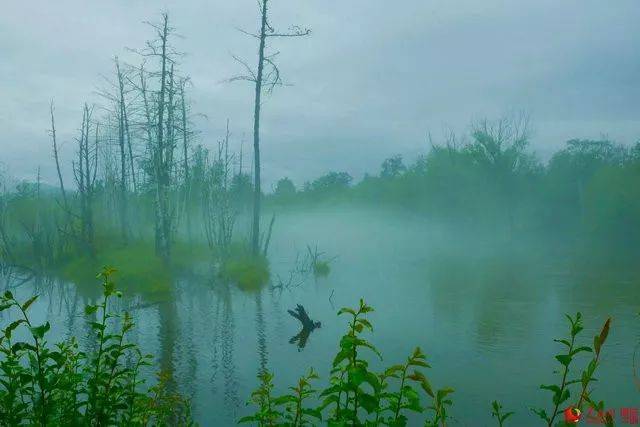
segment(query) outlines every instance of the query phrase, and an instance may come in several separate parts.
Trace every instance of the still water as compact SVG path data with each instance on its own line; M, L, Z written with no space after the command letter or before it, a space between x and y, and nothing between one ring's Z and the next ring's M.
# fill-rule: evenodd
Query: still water
M144 351L156 355L160 367L173 370L178 389L192 399L195 416L202 425L232 425L250 410L245 404L262 366L276 373L277 393L282 392L312 365L325 380L339 339L346 328L346 319L334 315L341 306L355 306L361 296L377 310L369 317L375 326L371 341L383 352L385 366L401 362L415 346L421 346L433 368L426 372L434 387L453 386L452 425L471 426L492 425L490 402L497 398L507 410L517 411L512 420L513 425L537 425L528 407L549 406L550 396L538 386L555 382L553 355L561 349L552 339L567 336L565 313L583 312L585 319L584 344L588 345L608 315L613 318L612 330L605 347L594 398L605 400L610 409L640 406L640 393L634 384L633 354L640 339L638 309L638 276L579 273L551 247L511 241L506 249L496 250L497 244L468 233L450 231L412 215L347 209L322 209L279 215L270 251L272 277L286 282L298 256L311 244L333 259L327 278L296 280L287 288L266 288L259 293L246 293L232 286L217 283L205 268L176 280L173 297L159 303L149 303L139 297L122 302L134 311L138 326L130 338L140 344ZM81 309L92 297L72 284L31 280L20 284L15 281L1 285L15 287L14 293L23 298L36 292L42 295L32 310L37 319L49 319L54 324L50 341L72 334L88 340ZM314 330L303 350L288 341L299 332L300 324L286 312L301 303L313 319L322 322L322 328Z

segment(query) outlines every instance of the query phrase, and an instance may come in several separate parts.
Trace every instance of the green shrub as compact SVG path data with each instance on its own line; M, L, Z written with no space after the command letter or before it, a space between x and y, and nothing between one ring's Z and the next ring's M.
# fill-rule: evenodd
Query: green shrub
M420 348L416 348L404 363L393 365L380 372L371 371L368 359L362 356L367 354L382 358L376 347L363 338L363 332L373 331L372 323L365 316L374 310L361 299L358 309L342 308L337 315L348 315L350 319L347 332L340 340L339 351L333 359L328 387L320 391L311 388L311 381L319 378L313 370L300 379L296 387L290 387L291 393L280 396L274 394L273 374L264 370L258 377L261 385L252 393L250 402L258 408L254 413L240 419L238 423L253 423L260 426L290 426L294 427L325 424L331 426L406 426L409 421L407 416L410 412L424 414L424 426L435 427L445 427L449 418L449 410L453 403L451 397L454 390L448 387L434 389L423 370L431 368ZM560 385L543 385L539 388L553 392L552 409L549 413L544 409L531 409L547 426L566 425L558 416L566 409L576 409L582 412L585 406L592 408L599 419L597 423L612 426L614 421L604 410L604 402L597 402L591 398L590 384L595 381L594 374L599 362L601 351L609 332L610 320L606 322L600 333L594 337L593 347L577 345L576 339L582 330L582 317L579 312L575 317L567 316L570 324L570 338L554 340L566 347L566 351L554 357L562 365ZM592 357L587 366L578 378L570 378L570 367L579 353L591 353ZM491 404L492 415L496 420L499 427L503 426L513 412L504 412L501 404L494 400ZM572 387L579 390L574 403L570 403ZM316 408L304 402L321 402Z
M81 351L75 338L52 345L45 340L50 328L49 322L39 325L33 324L28 314L29 307L36 301L37 295L20 304L8 290L0 298L0 310L15 314L15 319L0 333L0 424L15 425L175 425L191 425L190 406L182 397L166 390L167 374L161 374L159 382L145 392L141 391L145 382L141 377L142 368L151 365L151 356L142 354L137 345L127 342L126 336L135 326L129 313L113 313L110 307L111 299L121 296L112 279L114 269L106 268L97 276L102 280L103 298L99 304L85 306L85 315L96 340L96 349L90 352ZM22 329L29 338L24 341L14 340L17 331Z
M227 258L223 259L219 274L222 279L229 282L234 283L241 289L245 291L256 291L262 288L269 280L270 275L269 266L267 258L261 255L253 255L248 251L243 249L239 249L231 252Z
M328 276L330 272L330 268L329 261L323 260L318 260L314 262L313 266L313 270L314 276L319 277L324 277Z

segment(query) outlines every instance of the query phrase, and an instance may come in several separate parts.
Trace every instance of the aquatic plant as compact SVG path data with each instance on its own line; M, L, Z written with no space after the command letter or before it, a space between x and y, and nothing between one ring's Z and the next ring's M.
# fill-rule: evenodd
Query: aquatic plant
M189 402L167 388L167 375L163 374L157 384L143 392L142 368L152 365L152 356L143 354L137 345L127 341L127 335L135 326L132 317L127 313L116 313L111 309L112 299L122 297L113 280L114 269L105 267L98 277L102 281L103 299L97 304L84 307L88 324L96 339L96 348L91 351L83 351L74 337L51 346L46 339L51 327L49 321L37 326L29 315L29 309L37 299L37 294L21 304L9 290L0 297L0 311L7 311L16 317L0 332L0 420L2 425L66 425L192 425Z

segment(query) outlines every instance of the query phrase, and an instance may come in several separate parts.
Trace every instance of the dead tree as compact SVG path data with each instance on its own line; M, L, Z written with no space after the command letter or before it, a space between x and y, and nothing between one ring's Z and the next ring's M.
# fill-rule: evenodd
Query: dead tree
M68 204L63 180L60 166L58 150L56 134L55 122L54 113L54 104L53 99L50 104L51 128L51 132L53 147L53 153L61 192L63 199L64 207L68 212Z
M272 54L266 53L268 39L278 37L282 38L301 37L309 35L311 30L293 25L288 32L280 32L275 30L269 22L268 13L268 0L259 0L260 16L260 29L258 35L242 30L241 32L258 40L258 61L256 71L249 66L247 62L235 56L233 58L245 68L246 74L233 77L228 81L249 81L255 85L254 108L254 139L253 143L254 153L254 187L251 238L252 251L255 256L260 252L260 219L261 197L261 174L260 151L260 121L262 92L266 89L269 94L275 87L283 85L279 69L274 60L279 51Z
M189 79L181 79L179 86L180 90L181 127L183 163L183 172L184 180L183 187L184 209L187 230L187 234L190 240L191 238L191 210L190 212L191 181L189 161L188 150L189 138L190 134L188 129L187 110L187 106L185 100L185 87Z
M175 213L172 198L172 178L174 166L173 158L175 146L175 107L174 103L175 87L175 80L174 69L176 57L180 55L171 47L170 38L175 31L169 24L168 14L164 13L159 24L147 23L155 30L156 38L146 43L146 48L138 53L146 59L153 58L159 62L159 71L147 71L141 68L141 92L144 104L146 125L148 134L148 153L151 166L150 172L154 187L156 250L157 254L168 260L171 254L172 234L175 225L173 220ZM148 78L157 78L158 84L157 92L151 91L148 86Z
M231 198L231 182L233 171L234 155L229 152L229 142L230 138L229 119L227 125L224 139L218 143L218 150L211 165L205 160L206 169L205 176L205 183L203 189L203 216L205 232L210 248L218 250L222 256L226 255L231 244L236 220L238 212L233 205Z
M93 201L97 171L97 164L99 125L95 123L95 142L92 148L89 141L92 113L94 109L85 104L83 110L83 116L81 129L78 143L77 162L73 161L73 168L75 180L78 190L78 194L80 205L80 234L83 242L86 248L91 255L95 255L94 240L93 207Z
M126 142L127 133L125 124L126 120L126 103L124 95L124 79L117 56L115 62L118 88L117 105L116 111L118 118L118 143L120 155L120 195L119 199L120 221L120 226L121 238L125 244L128 240L128 212L127 175ZM133 164L131 164L132 177L133 175ZM131 147L129 140L129 149Z

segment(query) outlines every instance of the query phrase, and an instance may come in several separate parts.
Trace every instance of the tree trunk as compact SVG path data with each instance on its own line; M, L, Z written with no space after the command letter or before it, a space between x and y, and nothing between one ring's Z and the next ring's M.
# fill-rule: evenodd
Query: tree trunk
M260 114L263 72L264 64L264 55L267 24L267 4L268 0L263 0L262 9L260 39L258 58L258 67L255 85L254 122L254 186L253 209L252 238L252 253L258 256L260 249L260 212L261 192L260 161L260 148L259 144L260 140L259 134L260 126Z

